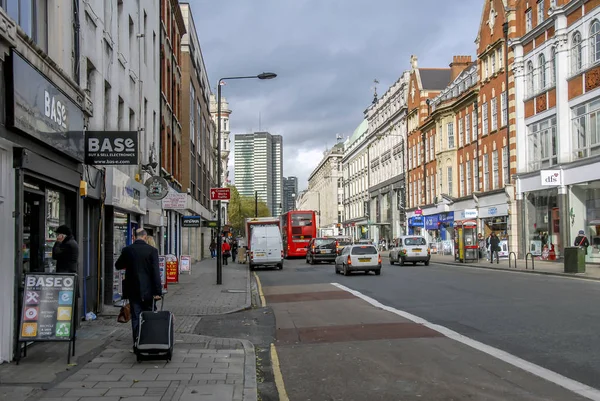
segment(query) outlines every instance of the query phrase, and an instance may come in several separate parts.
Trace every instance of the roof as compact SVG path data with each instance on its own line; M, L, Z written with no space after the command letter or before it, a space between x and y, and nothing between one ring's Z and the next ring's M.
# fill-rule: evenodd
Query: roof
M368 130L368 122L365 118L361 123L354 131L348 142L348 146L355 142L360 136Z
M451 69L435 69L419 68L419 73L424 90L442 90L447 87L451 80Z

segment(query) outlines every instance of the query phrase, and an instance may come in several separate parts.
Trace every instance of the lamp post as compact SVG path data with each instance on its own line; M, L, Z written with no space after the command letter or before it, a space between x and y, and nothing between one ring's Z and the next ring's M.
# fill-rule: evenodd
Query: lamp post
M217 170L217 185L220 189L222 185L221 136L221 87L224 80L257 79L264 80L276 78L277 74L270 72L266 72L252 76L245 76L227 77L219 79L218 83L217 94L217 155L218 159ZM221 213L221 200L218 200L217 223L217 285L222 285L222 247L221 232L222 228Z

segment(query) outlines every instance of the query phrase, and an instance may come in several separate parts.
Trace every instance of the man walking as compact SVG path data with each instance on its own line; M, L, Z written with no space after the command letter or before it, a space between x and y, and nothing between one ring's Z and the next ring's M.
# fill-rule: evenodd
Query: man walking
M494 257L495 254L496 258L497 264L499 264L499 256L500 244L500 240L494 231L491 233L490 242L490 263L493 263Z
M149 311L153 310L153 301L161 299L162 293L162 287L159 267L158 254L158 250L147 243L147 232L143 229L137 229L135 235L135 241L130 245L124 248L120 256L115 264L116 269L121 270L125 270L125 279L123 285L123 298L128 299L130 304L131 312L132 331L135 351L139 329L139 317L142 311Z
M79 252L79 247L73 236L71 229L65 225L61 225L56 230L57 238L52 250L52 257L56 262L56 273L77 273L77 269Z

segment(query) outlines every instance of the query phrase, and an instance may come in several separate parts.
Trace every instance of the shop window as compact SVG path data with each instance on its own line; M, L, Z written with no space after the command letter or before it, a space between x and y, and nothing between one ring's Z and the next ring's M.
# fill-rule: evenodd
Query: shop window
M600 154L600 99L598 99L580 106L575 107L572 111L573 115L573 145L574 151L573 158L578 159L598 155Z
M557 189L552 189L533 192L528 194L526 198L526 210L528 247L528 251L534 256L542 256L545 250L550 251L553 247L558 256L564 245L561 242L559 231L560 227L557 200Z
M528 126L528 145L529 171L536 171L557 164L557 137L556 116Z

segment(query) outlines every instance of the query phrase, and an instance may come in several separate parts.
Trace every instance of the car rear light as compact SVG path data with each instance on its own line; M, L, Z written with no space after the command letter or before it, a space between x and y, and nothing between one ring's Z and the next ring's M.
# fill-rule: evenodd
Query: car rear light
M281 250L281 255L282 259L284 256L284 252L285 251Z
M250 254L250 258L252 261L253 257L253 253L251 250Z
M430 255L431 251L429 247L427 250L427 254Z
M350 265L352 264L351 256L349 255L347 259L347 264Z
M381 264L382 262L382 260L381 255L378 255L378 263Z

